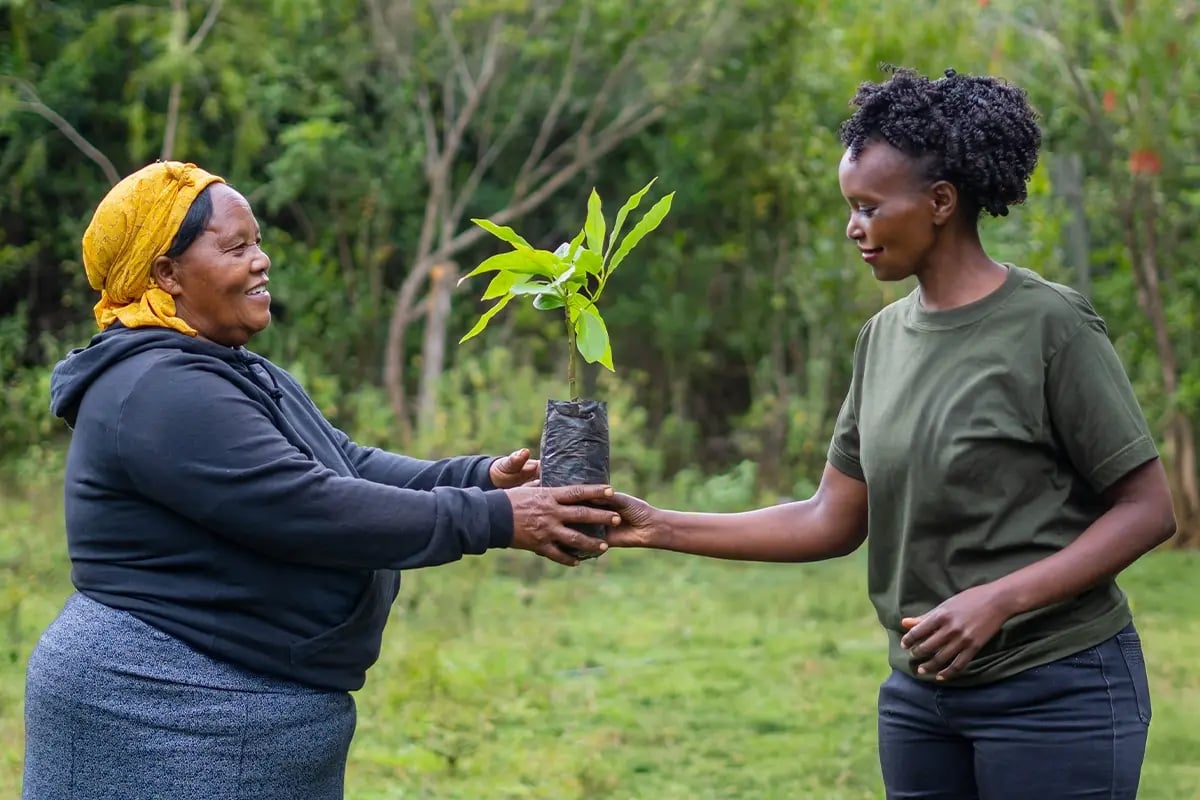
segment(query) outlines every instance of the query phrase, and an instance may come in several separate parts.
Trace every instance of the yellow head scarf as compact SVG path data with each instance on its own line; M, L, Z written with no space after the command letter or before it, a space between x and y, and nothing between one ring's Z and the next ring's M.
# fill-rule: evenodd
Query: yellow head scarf
M124 178L111 189L98 206L83 236L82 245L85 270L91 287L102 292L93 310L101 331L119 319L127 327L167 327L193 336L198 333L176 314L175 298L154 284L150 274L153 261L167 252L191 204L206 186L224 180L189 163L169 161L153 163Z

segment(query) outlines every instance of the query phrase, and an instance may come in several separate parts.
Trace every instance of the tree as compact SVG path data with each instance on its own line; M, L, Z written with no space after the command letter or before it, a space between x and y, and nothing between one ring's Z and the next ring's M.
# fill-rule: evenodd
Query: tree
M1111 284L1123 286L1128 275L1157 369L1158 385L1146 391L1160 415L1159 424L1181 532L1175 541L1182 546L1200 544L1200 466L1197 461L1196 419L1200 417L1200 364L1194 329L1200 317L1193 255L1200 242L1194 223L1200 197L1200 176L1188 168L1200 143L1194 122L1187 110L1200 84L1200 68L1185 55L1200 47L1200 9L1193 3L1101 3L1084 1L1042 7L1025 18L1001 15L996 23L1018 29L1038 45L1012 54L1011 67L1025 77L1039 107L1045 109L1048 145L1083 153L1091 225L1101 233L1093 255Z
M533 3L528 10L497 14L493 3L410 2L406 0L367 0L375 48L396 82L411 87L423 135L426 199L419 236L406 274L395 294L388 330L383 377L397 421L407 437L411 423L405 367L407 331L427 304L419 299L433 266L451 259L483 238L482 229L462 226L469 208L480 205L479 189L487 177L503 173L506 190L492 195L480 215L502 225L536 210L552 196L621 144L663 118L673 101L693 88L719 45L731 10L714 1L664 3L632 9L624 3L599 0ZM445 331L426 336L425 360L430 361L444 349ZM547 83L528 76L557 68L557 84L549 93ZM435 380L441 369L427 364L422 381ZM496 164L519 165L514 172L500 173ZM419 393L427 406L433 396L427 386ZM428 417L428 407L416 415Z

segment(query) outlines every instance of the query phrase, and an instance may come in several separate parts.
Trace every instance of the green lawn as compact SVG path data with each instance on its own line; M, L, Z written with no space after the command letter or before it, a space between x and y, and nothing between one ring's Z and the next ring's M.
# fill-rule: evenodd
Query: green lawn
M811 798L822 800L881 797L873 740L876 687L885 675L884 641L866 598L862 555L824 565L738 565L659 553L619 552L569 572L522 553L500 553L406 576L380 659L358 697L359 729L351 753L347 795L356 800L415 798L641 798L659 800L726 798ZM1155 709L1141 797L1150 800L1200 799L1200 616L1195 588L1200 556L1162 552L1140 562L1122 580L1134 601L1151 671ZM21 763L21 699L24 664L33 643L69 591L55 490L42 494L3 498L0 545L0 797L17 797Z

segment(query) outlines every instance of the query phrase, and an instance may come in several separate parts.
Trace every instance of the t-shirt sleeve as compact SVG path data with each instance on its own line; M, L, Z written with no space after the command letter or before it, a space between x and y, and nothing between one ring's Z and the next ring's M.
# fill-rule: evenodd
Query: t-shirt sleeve
M865 481L860 459L860 436L857 417L861 385L862 365L870 322L860 333L855 347L851 382L836 419L832 439L827 455L828 462L840 472L857 480Z
M865 480L859 459L859 435L853 400L853 386L845 397L835 423L834 432L827 456L829 463L841 472L860 481Z
M1130 381L1100 320L1091 320L1084 323L1050 359L1047 367L1046 392L1050 419L1056 439L1075 468L1097 493L1102 492L1134 469L1159 455Z

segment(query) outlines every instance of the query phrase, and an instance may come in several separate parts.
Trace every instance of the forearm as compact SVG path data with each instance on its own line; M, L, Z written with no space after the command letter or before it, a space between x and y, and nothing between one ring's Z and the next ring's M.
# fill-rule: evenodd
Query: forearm
M1135 503L1116 504L1098 519L1071 544L1056 553L997 580L993 584L1010 616L1045 607L1074 597L1125 569L1138 558L1170 537L1174 531L1174 520L1171 516Z
M361 476L373 482L400 488L428 490L441 486L459 488L478 488L489 490L494 488L488 476L488 467L494 458L482 456L463 456L432 461L419 459L374 448L362 447L347 440L344 449Z
M662 511L656 523L656 531L649 543L651 547L716 558L749 561L782 562L807 562L839 557L853 552L865 538L865 531L848 531L828 520L820 500L814 499L784 504L736 514L713 514L672 511Z

